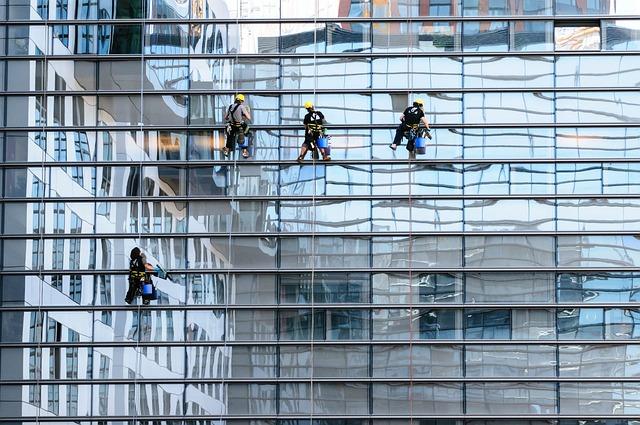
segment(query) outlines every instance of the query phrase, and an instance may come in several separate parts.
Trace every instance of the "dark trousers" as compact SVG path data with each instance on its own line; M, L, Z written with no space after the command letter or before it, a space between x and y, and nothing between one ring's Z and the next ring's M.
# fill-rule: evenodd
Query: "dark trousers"
M138 294L138 290L140 289L140 281L132 280L134 279L129 279L129 287L125 297L125 301L130 304Z
M393 144L398 145L398 146L402 144L402 141L405 135L406 134L411 130L411 126L408 125L404 123L401 123L397 128L393 143Z
M237 141L240 145L244 144L244 138L246 137L248 130L248 123L243 123L239 126L231 125L231 130L227 137L226 144L225 146L230 150L235 150L235 141L237 135Z

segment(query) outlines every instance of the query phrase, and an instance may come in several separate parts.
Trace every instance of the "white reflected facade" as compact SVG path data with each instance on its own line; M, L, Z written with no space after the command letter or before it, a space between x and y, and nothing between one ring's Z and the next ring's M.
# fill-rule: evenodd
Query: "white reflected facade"
M639 425L640 397L640 308L640 99L640 2L627 0L4 0L0 5L1 268L0 273L0 424L42 423L210 425L538 425ZM405 149L389 150L400 112L416 97L422 97L434 136L425 154L409 160ZM149 306L126 306L128 252L139 245L151 262L171 270L171 279L155 279L160 298ZM250 159L222 157L224 112L238 91L246 96L255 133ZM304 101L312 100L327 118L333 156L331 163L295 163L303 137Z

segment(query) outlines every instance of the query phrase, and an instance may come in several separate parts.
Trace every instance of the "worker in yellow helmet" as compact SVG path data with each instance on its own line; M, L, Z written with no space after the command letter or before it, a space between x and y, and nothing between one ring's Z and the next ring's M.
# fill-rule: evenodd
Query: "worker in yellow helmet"
M423 124L426 130L426 136L431 139L429 122L424 113L424 101L419 98L414 100L413 105L406 108L401 116L401 122L396 131L394 140L390 147L394 151L402 142L403 137L407 137L408 141L406 149L413 153L414 147L414 141L421 123Z
M226 123L226 131L227 139L226 144L222 151L225 156L235 149L235 140L237 137L239 146L243 146L242 151L242 155L245 159L249 157L248 144L243 143L245 138L250 136L249 124L246 121L251 119L249 108L244 105L245 98L243 94L237 94L235 97L234 103L230 105L225 114L224 119Z
M301 148L301 152L297 160L301 164L308 150L312 150L314 157L318 156L317 140L324 135L325 131L324 127L325 121L324 115L319 111L315 109L313 103L310 101L306 101L303 106L307 111L303 121L305 129L305 138ZM330 160L330 156L326 153L325 149L321 148L320 151L325 161Z

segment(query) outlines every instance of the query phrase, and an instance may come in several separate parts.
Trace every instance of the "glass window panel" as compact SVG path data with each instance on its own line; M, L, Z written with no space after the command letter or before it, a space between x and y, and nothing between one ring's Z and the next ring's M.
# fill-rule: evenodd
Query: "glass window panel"
M555 206L553 201L547 200L490 200L465 200L465 229L471 231L518 231L522 230L533 231L555 231Z
M610 273L588 274L574 274L564 273L558 275L557 279L558 293L558 302L596 303L600 302L621 303L629 303L636 302L640 297L640 275L633 273Z
M555 170L553 164L510 164L510 193L517 194L554 194L555 190Z
M635 130L631 128L588 129L568 128L566 129L558 129L556 150L558 157L563 158L573 157L596 158L608 157L623 158L637 158L640 152L640 134Z
M142 68L142 61L123 60L121 61L102 61L98 62L99 77L98 84L100 90L140 90L142 80L141 76Z
M558 223L558 230L565 231L573 231L640 230L640 201L633 199L626 200L604 199L585 199L583 200L566 200L558 201L557 209Z
M465 266L470 267L513 267L517 266L528 267L553 267L555 263L555 256L554 241L552 237L534 236L467 236L465 240Z
M509 42L508 21L477 22L471 21L467 21L463 23L462 47L464 51L507 51Z
M559 371L560 377L605 378L621 377L622 378L637 377L640 373L638 369L638 365L640 361L640 347L635 345L559 345Z
M188 134L189 139L188 146L188 159L191 161L220 159L222 158L221 151L226 142L222 131L215 130L211 131L190 131Z
M636 309L605 309L605 339L611 340L615 340L638 339L638 328L635 327L640 319L640 311Z
M610 193L629 194L640 193L640 169L636 164L630 163L622 163L618 164L606 163L603 166L603 173L602 177L603 181L603 187L604 193Z
M143 192L148 196L182 196L186 195L186 168L167 166L160 166L156 167L143 167Z
M0 111L6 114L0 118L0 123L4 122L7 127L43 126L47 118L47 111L45 102L43 96L8 96L4 97L0 97Z
M280 302L286 304L304 304L311 303L310 293L313 281L313 290L314 302L323 304L326 303L336 304L345 303L365 303L369 302L369 275L364 273L313 273L313 280L310 274L300 274L284 275L280 276Z
M141 172L140 167L135 167L105 166L96 168L96 180L98 183L98 196L103 197L130 196L140 196ZM101 211L105 211L104 214L108 214L107 210L100 210L98 207L98 215Z
M403 268L410 267L457 267L461 266L462 239L457 237L444 237L439 237L387 238L377 237L372 239L373 261L376 267Z
M463 101L462 94L458 93L431 93L412 93L417 98L421 98L425 99L424 110L425 115L430 123L435 124L453 124L462 122ZM394 123L399 122L399 118L402 112L410 103L407 93L376 93L372 95L371 118L371 122L376 123L380 122L389 123ZM352 124L353 120L349 119L345 124ZM333 122L328 115L327 120L333 124ZM422 85L422 81L416 83Z
M365 23L352 24L341 22L335 23L328 23L326 29L326 49L327 53L356 52L369 51L371 48L371 29L369 24Z
M464 4L463 8L464 16L497 16L520 15L552 15L552 0L493 0L489 1L475 0L464 0Z
M193 238L188 240L188 247L190 267L197 269L204 269L211 268L215 269L236 268L271 269L275 267L275 260L277 244L275 239L251 237L213 237L209 238ZM246 262L246 258L251 258L250 262Z
M279 348L279 367L280 377L291 378L310 378L311 369L311 364L312 358L310 346L286 345L281 345ZM281 339L283 339L283 335L281 332Z
M95 90L96 86L96 62L74 60L76 61L49 60L47 72L48 89L61 91L64 90L72 91ZM26 68L19 69L11 66L13 64L17 65L25 62L8 61L8 75L10 78L14 71L24 74L30 75L31 85L35 84L35 87L42 87L41 79L44 75L43 69L41 69L42 64L34 61L26 62L32 69ZM9 82L9 87L17 90L19 87L14 86Z
M278 168L271 165L251 165L247 164L236 168L231 166L223 165L212 167L204 167L190 168L189 173L189 195L199 195L258 196L267 196L277 194L278 186Z
M351 58L347 59L335 58L317 58L314 62L314 58L283 58L281 68L283 89L312 89L316 87L330 87L334 89L365 89L370 87L371 60L367 58ZM269 88L278 88L277 84L271 84ZM273 72L277 75L277 66Z
M145 61L145 75L144 88L146 91L161 90L188 90L189 82L189 68L187 60L169 59L154 59Z
M372 195L426 195L431 194L454 195L462 193L462 168L458 165L445 164L439 165L413 165L409 168L405 165L397 165L393 164L381 165L376 164L373 169L372 182Z
M410 385L403 383L373 383L372 397L373 413L377 415L404 415L408 414L425 415L454 415L462 412L463 395L461 385L453 383L433 384L414 383ZM411 403L411 399L420 400L420 403Z
M145 47L144 54L187 54L189 41L188 36L188 30L187 25L175 24L154 24L145 25Z
M554 414L556 410L556 388L554 383L520 383L516 382L508 383L474 383L466 383L466 405L468 414L499 414L503 415L526 414Z
M313 360L313 372L315 377L332 378L354 378L361 377L366 378L369 374L369 347L365 346L343 346L319 345L314 347Z
M510 29L512 33L511 50L520 51L552 51L554 47L554 27L552 21L512 21L510 24Z
M470 303L549 303L553 302L555 289L554 275L550 273L467 273L465 284L465 302Z
M619 20L615 21L605 20L603 23L603 34L604 50L626 51L639 50L640 48L640 20Z
M274 378L276 370L276 346L234 346L227 348L231 362L229 366L230 369L228 373L229 378L239 377L252 378ZM205 356L203 354L203 360L213 361L213 358L205 360Z
M303 232L370 231L370 220L362 215L364 211L369 211L371 206L369 201L280 201L280 232Z
M226 34L222 34L223 44L225 37L227 41L223 48L221 53L260 54L269 54L278 53L280 49L284 52L286 46L282 46L285 33L284 28L281 37L279 37L280 31L279 24L275 23L244 23L240 24L227 24ZM286 40L293 46L299 46L305 42L312 45L313 41L312 33L308 33L303 35L299 34L292 35ZM207 43L212 43L208 39ZM279 50L279 40L281 45Z
M554 135L551 129L528 128L498 129L469 129L459 130L464 136L464 157L469 159L480 158L486 159L517 158L552 158L554 154Z
M314 398L313 412L319 414L346 415L369 414L368 403L369 398L368 385L364 383L314 383L313 399Z
M186 132L180 131L144 131L144 150L150 160L170 160L177 161L186 159L187 141L187 137Z
M460 231L462 227L462 217L463 211L461 201L437 200L414 200L410 203L402 200L382 200L373 202L371 213L372 221L372 228L377 231L385 231L406 232L410 230L415 231Z
M377 273L373 275L373 304L379 304L444 303L461 302L462 290L462 275L456 274L449 274L419 273L411 273L411 284L409 284L409 275L405 273Z
M591 0L587 2L577 2L573 0L555 0L556 14L561 15L600 15L635 14L639 14L640 10L639 5L633 0L619 0L615 2L611 2L607 0Z
M48 27L41 25L11 25L2 29L2 35L4 39L2 44L6 43L6 48L4 45L0 51L9 55L19 55L40 56L48 53L47 39Z
M226 378L226 375L233 377L242 377L245 370L254 370L253 364L244 357L250 347L193 346L186 347L187 374L187 378L196 379L217 379ZM233 363L226 372L221 369L230 356ZM270 348L268 347L254 347L257 349L252 353L259 357L262 350ZM256 372L260 372L262 369L255 367ZM217 359L222 359L227 360L223 362ZM232 357L229 353L233 353Z
M565 92L557 94L556 103L557 111L557 121L560 123L611 123L618 122L622 123L631 122L637 122L640 118L640 103L633 93L609 91L600 93L592 92Z
M272 232L278 230L278 215L275 201L190 201L189 206L189 232L194 233L219 233L238 232L249 233Z
M184 95L164 95L166 96L144 94L143 99L143 106L142 117L144 125L186 125L188 116L188 96Z
M94 336L94 341L99 342L130 341L138 341L144 331L141 328L141 320L140 315L135 311L114 311L109 315L106 316L111 316L110 320L104 320L105 312L101 311L95 311L93 316ZM129 363L129 359L127 359L127 364L135 363L133 360ZM187 338L190 337L187 330ZM118 326L113 325L118 323Z
M514 309L512 312L512 332L511 337L515 340L550 340L556 338L555 310L531 309Z
M560 384L559 396L562 401L561 406L561 414L567 414L590 415L612 415L637 414L638 410L637 406L640 401L640 389L637 383L625 382L626 383L614 382L591 383L585 382L579 382L573 383L567 382Z
M142 54L142 25L98 25L98 54L104 55L121 54Z
M279 386L279 414L307 414L311 413L311 389L309 383L281 383Z
M417 310L417 322L420 339L457 339L461 338L461 327L462 329L461 311L450 309L423 309ZM410 333L413 334L413 323L410 327Z
M369 239L338 237L324 237L320 236L315 238L306 237L294 238L281 238L281 268L343 268L368 267L369 261Z
M272 310L242 310L231 311L228 317L227 324L227 334L228 340L247 341L271 341L277 339L276 332L276 312Z
M554 117L554 96L548 92L514 93L464 93L464 122L469 123L487 124L498 123L553 123ZM558 94L558 98L567 97L572 94ZM558 111L563 106L558 104Z
M276 399L277 389L276 385L257 384L232 383L227 385L228 391L228 401L227 414L234 415L267 415L276 413ZM222 387L219 391L224 394ZM217 407L216 409L221 409L224 407ZM215 413L222 414L222 411Z
M506 57L484 56L464 57L464 88L536 88L553 87L554 67L554 61L552 57L544 56ZM534 133L541 130L529 129L531 130L520 129L523 134ZM476 133L482 130L467 130L472 133Z
M373 378L404 378L462 377L462 350L460 346L433 345L373 345Z
M584 54L577 56L556 56L556 83L558 87L576 88L591 87L627 87L640 85L640 57L636 56L609 55L605 56ZM598 130L592 129L583 129L584 132L593 132ZM569 129L562 129L563 133Z
M465 311L465 339L511 339L511 310L504 309L500 310L469 309Z
M420 57L388 57L384 58L374 58L372 62L372 88L406 88L418 86L436 89L455 87L461 85L462 67L461 59L457 57L434 57L430 58ZM402 108L396 104L396 96L392 94L393 109Z
M468 345L465 350L465 377L485 377L489 378L504 377L556 377L556 346L540 345L511 345L507 346L497 345Z
M415 50L423 52L440 51L461 51L461 22L434 21L434 22L415 23L412 29L412 43L409 47L411 51ZM446 1L435 2L430 3L430 8L445 7L451 6L450 2ZM456 8L449 8L450 11ZM419 24L417 29L414 27Z
M558 265L562 267L637 267L640 263L640 239L630 235L619 235L617 236L562 236L558 237Z
M603 191L603 164L595 163L569 164L558 163L556 167L557 190L558 194L575 194L579 193L590 194L601 194Z
M318 94L309 98L316 104L316 109L323 113L327 122L333 125L364 123L369 123L371 118L371 95L352 94L346 93L344 94ZM306 110L301 107L304 101L298 94L294 95L282 95L280 98L280 124L295 124L302 123ZM267 124L267 122L254 117L254 122L262 124ZM275 114L273 118L269 123L273 123L277 122ZM274 110L278 109L274 104Z
M117 125L124 126L133 126L140 125L142 118L141 114L142 110L141 100L139 95L121 96L110 96L102 95L98 97L98 121L99 125L108 126L113 126Z
M412 319L409 309L374 309L372 312L373 336L373 340L406 340L410 339L410 323Z
M558 309L557 314L558 338L570 340L573 339L582 340L600 340L604 338L604 314L603 309L595 308L572 308L568 309Z

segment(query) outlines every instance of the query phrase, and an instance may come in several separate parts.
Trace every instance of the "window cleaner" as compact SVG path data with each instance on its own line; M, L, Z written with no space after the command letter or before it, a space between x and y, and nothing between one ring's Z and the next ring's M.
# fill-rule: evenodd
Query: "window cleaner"
M242 155L245 159L249 157L249 140L251 136L251 132L248 124L245 120L251 120L250 112L248 107L244 105L245 98L243 94L236 94L234 103L230 105L225 114L224 119L226 123L225 131L226 135L226 144L222 151L226 157L235 149L235 142L237 137L238 143L242 150Z
M397 146L401 145L403 137L406 137L408 140L406 148L409 152L413 152L415 147L415 139L418 137L423 137L423 133L427 138L432 139L429 122L424 113L424 103L422 99L419 98L414 100L413 105L406 108L401 116L401 122L397 129L393 143L389 147L395 151ZM425 126L424 130L421 132L419 127L421 123Z
M324 126L325 122L325 118L322 112L315 109L313 104L310 100L304 103L304 107L307 111L303 121L305 129L305 138L301 148L301 152L297 160L301 164L303 161L307 151L311 150L314 158L318 158L318 150L322 154L324 162L330 160L328 143L325 134L325 130Z
M143 304L148 305L151 300L157 299L157 292L150 276L154 275L162 279L169 279L169 276L163 268L158 265L154 266L147 262L145 254L141 252L140 248L136 247L130 251L129 278L128 276L129 286L125 299L126 304L131 304L136 296L142 296Z

